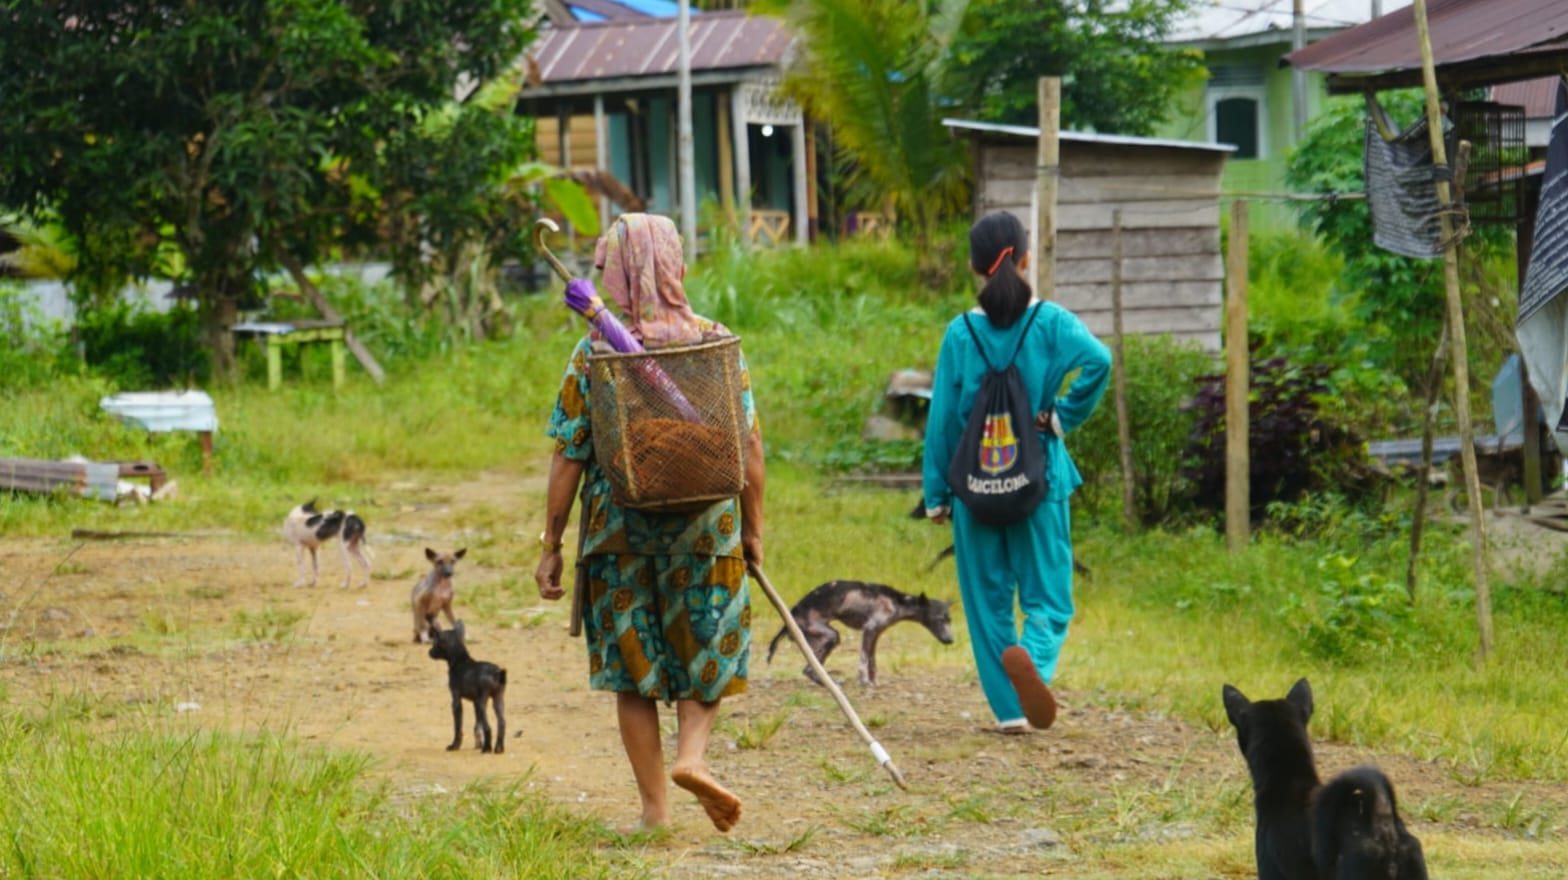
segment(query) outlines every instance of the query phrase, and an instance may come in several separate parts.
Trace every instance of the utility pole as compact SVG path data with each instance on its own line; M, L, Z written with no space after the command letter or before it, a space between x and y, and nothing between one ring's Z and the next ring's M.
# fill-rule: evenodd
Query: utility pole
M1306 71L1298 65L1293 65L1292 86L1294 117L1293 142L1299 143L1304 135L1307 117ZM1292 51L1300 51L1305 45L1305 23L1303 0L1293 0L1293 24Z
M684 241L686 260L688 264L694 263L697 255L697 214L694 167L694 147L692 113L690 38L690 0L678 0L678 188L680 207L681 230Z

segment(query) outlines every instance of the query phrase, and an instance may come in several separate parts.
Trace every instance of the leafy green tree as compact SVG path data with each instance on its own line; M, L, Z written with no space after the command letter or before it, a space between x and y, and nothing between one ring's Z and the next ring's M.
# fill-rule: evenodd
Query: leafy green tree
M787 81L789 91L804 102L810 114L831 124L836 157L849 204L869 208L892 207L901 223L909 225L923 242L929 240L944 217L967 210L969 167L966 149L940 124L944 113L940 90L941 62L968 0L776 0L763 6L785 17L804 37L806 56Z
M947 62L952 92L978 117L993 122L1029 125L1037 124L1037 82L1042 75L1062 78L1062 127L1147 136L1173 107L1173 95L1201 74L1201 55L1194 50L1170 49L1163 44L1176 18L1191 5L1191 0L1086 0L971 0Z
M389 218L410 222L407 207L428 208L445 194L478 214L492 207L485 199L468 199L526 156L526 142L517 126L496 122L496 114L456 99L461 89L506 74L531 38L531 0L428 0L416 3L371 3L354 0L117 0L113 2L0 0L0 202L33 217L53 217L75 240L79 296L106 297L125 275L167 274L194 287L217 371L228 376L233 365L231 327L239 307L254 295L257 270L312 264L343 246L375 241L386 233ZM409 161L431 143L427 119L448 112L470 150L460 167ZM452 234L484 221L443 221Z

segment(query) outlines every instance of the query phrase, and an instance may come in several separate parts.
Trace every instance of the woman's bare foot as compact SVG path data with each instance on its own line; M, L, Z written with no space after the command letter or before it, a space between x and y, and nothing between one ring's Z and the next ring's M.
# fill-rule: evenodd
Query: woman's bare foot
M717 783L704 768L676 767L672 772L671 779L680 787L691 792L696 796L716 828L725 833L737 824L742 810L742 803L737 797Z

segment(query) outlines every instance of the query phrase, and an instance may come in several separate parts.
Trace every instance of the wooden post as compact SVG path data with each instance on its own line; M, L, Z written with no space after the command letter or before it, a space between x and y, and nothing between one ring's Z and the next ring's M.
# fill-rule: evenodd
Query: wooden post
M345 360L345 349L343 340L340 335L329 339L332 380L334 391L340 391L346 380Z
M731 137L733 138L736 182L737 223L743 245L749 247L752 242L750 233L751 209L751 173L749 157L749 116L747 110L745 84L737 83L732 91Z
M1059 130L1061 83L1058 77L1041 77L1038 81L1037 109L1039 120L1036 221L1034 225L1035 239L1035 293L1043 300L1054 300L1055 270L1055 233L1057 193L1060 169Z
M1113 375L1123 489L1123 529L1130 535L1136 530L1137 521L1135 499L1135 486L1126 385L1126 372L1124 346L1122 289L1122 213L1119 207L1112 211L1112 245L1111 288L1113 327Z
M277 335L268 333L264 340L266 355L268 383L268 391L277 391L282 385L282 347Z
M803 114L799 123L790 127L792 142L793 192L794 210L791 222L794 229L796 243L802 246L808 245L810 241L810 233L808 196L806 120Z
M735 195L736 181L733 138L729 136L733 125L730 103L725 97L715 100L716 113L717 155L719 175L720 200L726 223L732 226L736 223L735 207L736 203Z
M1449 182L1438 174L1434 180L1444 249L1443 270L1455 389L1455 408L1461 436L1461 450L1469 507L1478 630L1478 656L1483 661L1490 655L1492 642L1492 619L1487 564L1487 537L1475 455L1470 405L1467 345L1458 274L1457 253ZM1425 0L1414 0L1413 9L1421 56L1427 120L1435 167L1448 165Z
M1250 375L1248 338L1247 281L1248 255L1248 203L1239 199L1233 202L1226 257L1225 344L1227 366L1225 383L1226 413L1226 536L1228 549L1233 553L1243 550L1250 540L1250 422L1248 406Z
M557 107L557 144L560 157L560 166L563 171L570 174L572 168L570 134L572 116L570 104L564 101ZM576 229L568 219L564 224L569 250L576 250Z
M1540 401L1531 381L1527 363L1520 352L1524 448L1524 475L1526 495L1526 511L1543 500L1541 428L1537 418L1540 408ZM1538 199L1533 188L1527 186L1525 200L1521 213L1523 220L1516 230L1516 274L1519 290L1524 288L1533 242Z
M1432 471L1434 423L1436 412L1436 404L1441 384L1448 334L1446 321L1434 353L1428 375L1423 422L1420 469L1410 535L1410 548L1407 566L1407 595L1411 605L1415 605L1418 583L1418 564L1421 550L1429 483Z

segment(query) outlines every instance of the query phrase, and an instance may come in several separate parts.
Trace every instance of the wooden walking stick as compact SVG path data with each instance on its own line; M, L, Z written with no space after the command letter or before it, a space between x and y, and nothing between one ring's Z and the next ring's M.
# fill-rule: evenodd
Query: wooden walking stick
M758 565L748 561L748 568L781 616L787 630L821 683L826 686L851 724L860 736L868 745L874 757L886 770L900 789L909 790L905 780L887 752L863 724L840 688L831 678L815 655L786 604L770 583Z

